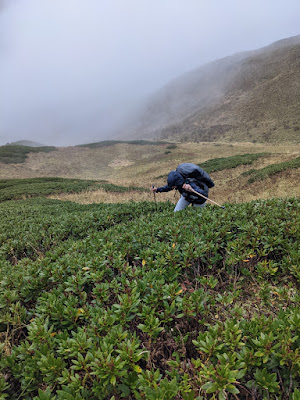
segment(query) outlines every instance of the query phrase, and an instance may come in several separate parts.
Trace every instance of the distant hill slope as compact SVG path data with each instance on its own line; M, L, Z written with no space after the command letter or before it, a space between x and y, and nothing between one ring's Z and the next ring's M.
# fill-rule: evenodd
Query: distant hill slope
M40 143L28 140L20 140L10 143L6 144L9 145L16 145L32 147L43 147L46 145Z
M254 51L241 53L212 62L171 82L151 98L143 110L137 117L136 122L128 131L130 137L185 141L248 141L271 142L284 141L300 142L300 36L282 40L264 48Z

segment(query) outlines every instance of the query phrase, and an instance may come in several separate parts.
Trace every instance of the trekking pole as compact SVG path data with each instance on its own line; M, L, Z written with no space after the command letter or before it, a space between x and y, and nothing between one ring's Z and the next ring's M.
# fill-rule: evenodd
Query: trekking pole
M155 193L153 190L154 200L156 208L156 212L157 210L157 206ZM154 185L152 185L152 188L154 188Z
M223 206L214 201L203 195L197 192L191 188L190 191L194 193L199 196L200 196L209 201L222 208L223 209L225 209L225 206Z

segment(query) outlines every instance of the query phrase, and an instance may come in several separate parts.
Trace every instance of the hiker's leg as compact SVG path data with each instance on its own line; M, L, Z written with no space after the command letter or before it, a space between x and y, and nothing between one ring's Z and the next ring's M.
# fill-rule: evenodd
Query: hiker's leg
M183 210L184 209L191 203L189 202L181 195L180 199L178 201L174 210L174 212Z
M202 203L204 204L193 204L193 207L197 207L204 208L206 205L206 203Z

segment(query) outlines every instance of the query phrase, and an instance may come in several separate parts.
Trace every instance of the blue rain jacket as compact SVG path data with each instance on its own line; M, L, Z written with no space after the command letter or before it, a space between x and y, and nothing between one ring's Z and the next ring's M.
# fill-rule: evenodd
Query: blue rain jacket
M209 190L207 185L203 182L196 182L193 180L188 178L184 178L179 172L175 171L171 171L168 176L167 185L157 188L157 192L168 192L172 190L176 185L176 188L186 200L190 202L190 203L201 204L205 203L207 200L202 197L194 194L183 189L182 184L187 183L197 192L207 197Z

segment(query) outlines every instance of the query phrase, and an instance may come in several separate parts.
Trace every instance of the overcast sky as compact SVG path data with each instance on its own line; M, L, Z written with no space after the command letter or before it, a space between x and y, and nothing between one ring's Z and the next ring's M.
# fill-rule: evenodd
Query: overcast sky
M257 49L278 40L300 34L300 0L0 0L0 145L22 139L32 140L49 145L64 146L109 139L112 131L127 113L146 96L154 92L174 78L205 63L242 51Z

